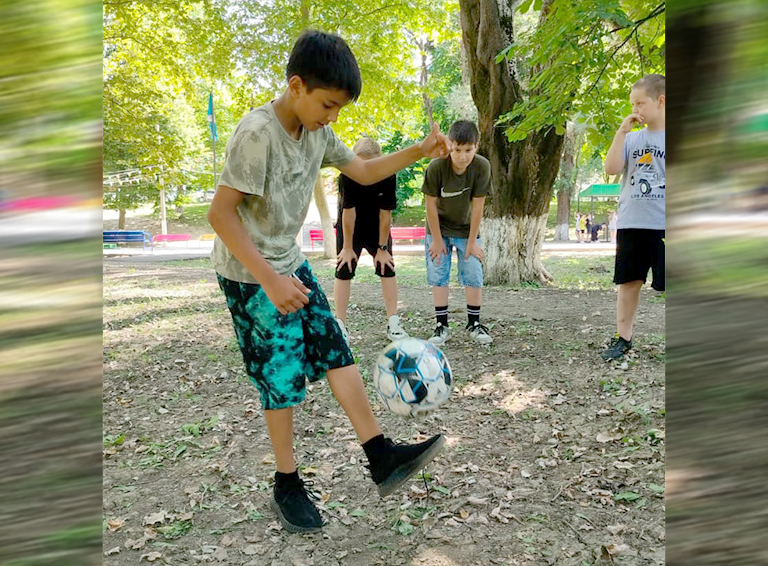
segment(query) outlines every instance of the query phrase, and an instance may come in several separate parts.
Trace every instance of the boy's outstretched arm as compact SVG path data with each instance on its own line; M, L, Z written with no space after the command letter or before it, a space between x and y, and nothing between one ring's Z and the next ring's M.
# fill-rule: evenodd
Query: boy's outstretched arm
M358 183L364 185L370 185L382 180L424 157L445 157L450 151L451 143L446 135L439 131L438 126L434 123L430 134L420 142L396 152L377 158L365 160L358 156L350 163L340 168L340 171Z
M227 186L219 185L210 207L207 217L214 230L229 250L253 276L263 288L269 299L281 314L292 313L304 307L309 301L307 295L310 291L299 281L293 277L278 274L264 258L253 243L245 229L237 213L237 208L244 199L243 193Z
M605 165L605 172L609 175L616 175L622 172L625 166L624 151L624 141L627 135L631 130L635 123L643 124L643 117L636 113L632 113L626 117L623 121L614 137L611 145L606 156Z

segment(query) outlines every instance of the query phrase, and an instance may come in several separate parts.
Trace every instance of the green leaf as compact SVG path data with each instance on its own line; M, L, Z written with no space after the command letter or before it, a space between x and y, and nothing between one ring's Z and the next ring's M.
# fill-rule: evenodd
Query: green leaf
M520 4L518 5L517 10L522 14L528 12L530 8L533 1L534 0L525 0Z
M443 486L437 485L432 488L437 491L446 495L450 495L451 491L445 487Z
M401 535L405 535L406 536L411 535L414 531L414 527L410 523L406 523L400 522L398 525L397 530Z
M350 516L357 517L365 516L366 514L365 510L359 509L355 509L349 513Z
M621 492L613 496L615 501L634 501L640 499L640 494L631 491L629 492Z
M177 447L174 452L173 457L176 458L186 451L188 446L183 444L178 446Z
M665 486L657 485L659 484L649 483L647 486L648 488L656 493L660 494L665 492Z

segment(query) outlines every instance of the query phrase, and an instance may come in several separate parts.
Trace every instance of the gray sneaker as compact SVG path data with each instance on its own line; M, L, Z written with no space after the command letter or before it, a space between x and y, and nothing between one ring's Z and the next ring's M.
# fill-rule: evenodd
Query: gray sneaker
M481 344L489 344L493 342L493 338L490 336L488 328L476 321L473 325L467 324L466 329L472 339Z
M346 327L344 323L340 318L336 318L336 321L341 331L343 337L348 347L350 347L350 341L348 329Z
M438 323L437 327L436 327L432 336L428 340L429 342L439 346L443 344L448 340L450 336L450 332L449 328L441 323Z

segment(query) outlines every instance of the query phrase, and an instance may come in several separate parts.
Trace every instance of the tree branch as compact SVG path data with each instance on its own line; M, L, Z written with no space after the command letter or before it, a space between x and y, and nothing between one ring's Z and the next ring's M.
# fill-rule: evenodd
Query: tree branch
M596 80L587 90L583 96L587 96L597 85L603 74L617 53L632 37L637 31L640 25L649 20L659 15L665 11L665 2L663 2L658 6L647 16L637 21L633 24L632 29L626 38L615 48L602 68Z
M665 2L663 2L658 6L647 16L633 23L632 27L637 27L646 21L656 17L661 14L665 12ZM623 26L614 29L609 33L613 33L629 27L631 26Z

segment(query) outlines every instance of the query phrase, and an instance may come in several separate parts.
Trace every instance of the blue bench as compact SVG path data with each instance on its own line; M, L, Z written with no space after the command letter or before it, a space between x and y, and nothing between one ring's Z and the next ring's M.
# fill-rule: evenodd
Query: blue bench
M142 243L142 249L144 250L147 243L150 244L151 249L153 249L153 242L152 237L148 232L139 230L111 230L107 231L103 231L103 243L129 243L138 242Z

